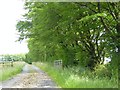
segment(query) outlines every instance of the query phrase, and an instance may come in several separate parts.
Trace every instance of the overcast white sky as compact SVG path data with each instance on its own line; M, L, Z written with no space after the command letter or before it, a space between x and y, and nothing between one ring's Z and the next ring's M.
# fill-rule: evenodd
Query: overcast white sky
M16 33L16 28L15 26L17 22L18 19L19 21L21 17L22 19L22 14L24 14L25 10L24 12L23 6L24 2L21 0L1 0L0 3L0 54L8 54L23 53L28 52L27 44L26 42L22 42L20 45L20 42L14 42L16 41L18 36L16 35L17 31Z

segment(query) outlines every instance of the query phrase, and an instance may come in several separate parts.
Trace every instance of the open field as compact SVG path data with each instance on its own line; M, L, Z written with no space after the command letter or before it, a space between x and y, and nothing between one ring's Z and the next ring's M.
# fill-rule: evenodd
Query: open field
M15 75L21 72L22 69L25 63L23 62L15 62L14 61L13 66L12 68L9 64L8 66L8 62L7 65L2 66L4 65L2 64L0 64L0 81L2 81L6 80Z

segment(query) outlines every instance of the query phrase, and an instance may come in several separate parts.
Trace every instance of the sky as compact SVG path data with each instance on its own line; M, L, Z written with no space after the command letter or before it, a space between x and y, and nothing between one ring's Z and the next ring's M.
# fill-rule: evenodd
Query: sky
M18 38L16 27L15 27L17 23L17 21L21 19L23 14L25 13L25 10L23 8L24 2L21 0L1 0L0 3L0 54L15 54L24 53L28 52L27 43L26 41L20 42L22 43L18 42L15 42Z

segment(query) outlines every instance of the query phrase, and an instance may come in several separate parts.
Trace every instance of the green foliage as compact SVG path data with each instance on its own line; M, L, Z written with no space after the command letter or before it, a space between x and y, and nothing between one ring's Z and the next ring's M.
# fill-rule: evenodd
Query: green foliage
M3 60L8 61L23 61L25 58L25 54L3 54L5 55L0 55L1 56Z
M98 65L95 69L95 74L100 77L112 78L110 77L112 77L112 73L111 73L109 69L108 71L108 68L104 65Z
M87 56L86 58L87 52L85 52L81 50L82 51L77 52L76 55L76 59L80 60L79 61L78 63L79 65L84 67L87 66L88 62L89 62L89 58ZM79 50L80 50L80 49L79 48Z
M95 74L93 74L88 70L82 70L81 68L80 72L81 73L76 73L73 71L78 70L80 69L80 67L72 68L56 69L54 66L53 68L53 65L46 63L37 63L39 62L35 63L34 64L39 67L43 70L47 72L48 76L49 74L51 78L56 82L59 87L66 88L118 88L117 80L111 80L113 79L109 80L109 79L105 77L101 77L101 79L98 75L96 76L92 76Z
M79 64L86 66L92 70L99 64L103 64L104 60L105 57L109 57L112 58L112 64L114 61L113 56L113 52L117 52L116 47L120 52L119 41L119 34L120 36L119 27L119 3L88 3L77 2L67 3L60 3L56 2L52 3L30 2L26 2L25 4L25 8L28 12L23 16L26 19L18 22L16 26L17 29L20 34L19 40L21 40L25 38L28 38L28 46L29 50L27 62L38 61L47 61L52 62L57 59L62 59L63 61L63 66L73 66L77 59L79 60Z

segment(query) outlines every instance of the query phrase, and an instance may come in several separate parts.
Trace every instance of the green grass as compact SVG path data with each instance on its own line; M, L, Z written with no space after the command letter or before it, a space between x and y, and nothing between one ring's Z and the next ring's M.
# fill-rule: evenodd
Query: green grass
M55 68L51 65L46 63L33 63L41 69L45 71L56 83L59 86L63 88L118 88L118 86L117 82L113 79L103 78L105 77L101 78L97 78L97 75L96 77L94 76L91 77L92 73L91 75L91 72L87 71L84 72L84 71L79 74L75 72L73 72L74 69L74 71L78 69L69 68L68 70L67 68L63 70L64 69L59 69Z
M13 67L7 66L1 67L0 70L1 68L0 73L0 81L3 81L8 79L21 72L22 69L25 63L23 62L15 62Z

